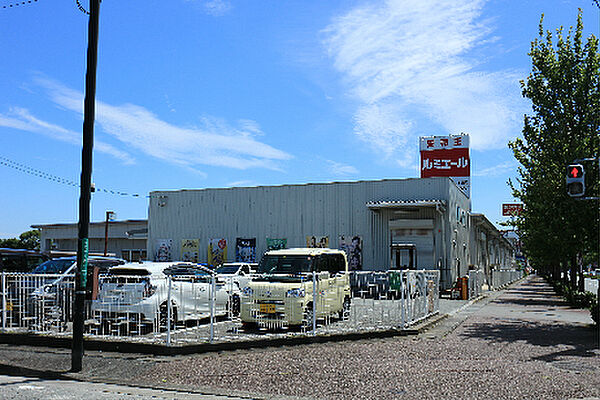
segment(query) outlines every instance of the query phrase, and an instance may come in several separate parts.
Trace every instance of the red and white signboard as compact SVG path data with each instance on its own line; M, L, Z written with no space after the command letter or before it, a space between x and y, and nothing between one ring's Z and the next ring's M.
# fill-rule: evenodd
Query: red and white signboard
M523 210L523 204L521 203L503 203L502 206L502 216L516 216L521 214Z
M420 137L420 144L421 166L421 178L434 177L451 177L460 188L470 197L470 169L469 146L469 136L464 134L460 135L438 136Z

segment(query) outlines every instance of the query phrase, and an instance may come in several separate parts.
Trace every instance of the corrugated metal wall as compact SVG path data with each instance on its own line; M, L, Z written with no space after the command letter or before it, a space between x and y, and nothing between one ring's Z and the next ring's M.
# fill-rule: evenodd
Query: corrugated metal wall
M363 269L389 268L390 242L389 220L400 218L393 210L372 211L365 206L368 201L413 200L443 200L447 202L445 215L446 223L442 224L440 215L433 207L422 210L410 217L434 219L434 239L438 258L444 258L443 236L448 241L454 228L452 214L457 205L470 212L470 202L448 178L428 178L349 182L240 188L190 190L152 192L149 204L149 221L148 252L150 259L154 253L154 244L157 239L173 239L172 259L180 259L181 239L200 239L200 261L207 261L208 240L218 238L226 238L228 243L228 260L235 260L235 238L257 238L257 258L266 250L266 238L287 238L288 247L306 247L306 236L329 236L329 245L333 248L339 247L339 235L360 235L363 240ZM446 258L461 257L451 245L446 244ZM462 241L464 232L459 232L458 240Z

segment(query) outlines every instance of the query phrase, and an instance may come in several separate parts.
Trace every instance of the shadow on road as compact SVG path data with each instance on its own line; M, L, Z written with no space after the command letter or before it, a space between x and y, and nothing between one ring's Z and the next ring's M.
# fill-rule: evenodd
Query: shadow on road
M562 356L598 357L598 353L593 351L597 348L597 329L593 326L586 326L580 323L572 323L561 321L561 313L572 313L566 301L556 295L552 288L538 276L518 286L507 290L503 295L492 302L496 307L496 316L484 322L475 321L464 326L460 336L493 342L504 343L523 341L531 345L545 347L556 347L556 351L534 358L534 360L553 361ZM522 319L515 319L511 312L515 310L521 311ZM556 320L547 320L541 319L543 314L556 316Z
M3 364L0 363L0 374L2 375L24 377L35 378L39 378L61 380L71 380L74 378L64 375L71 371L59 371L41 370L11 365Z
M538 357L531 358L535 360L554 361L563 356L592 357L598 357L598 353L593 350L597 348L595 328L583 326L525 321L499 321L495 323L475 323L465 326L460 336L501 343L508 343L520 341L524 341L532 345L546 347L555 347L560 345L568 345L570 349L564 349L564 346L559 347L561 350Z

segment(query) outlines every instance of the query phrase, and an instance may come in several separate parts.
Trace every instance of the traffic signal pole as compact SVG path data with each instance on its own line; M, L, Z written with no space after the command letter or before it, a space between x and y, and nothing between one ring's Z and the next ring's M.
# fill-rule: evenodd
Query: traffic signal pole
M73 308L73 332L72 343L71 372L78 372L82 370L82 361L84 348L83 344L85 292L87 276L88 240L89 230L91 186L93 139L94 126L97 58L99 13L100 0L90 0L90 7L88 27L88 42L84 108L82 166L80 182L79 216L78 231L77 266L75 281L75 296Z

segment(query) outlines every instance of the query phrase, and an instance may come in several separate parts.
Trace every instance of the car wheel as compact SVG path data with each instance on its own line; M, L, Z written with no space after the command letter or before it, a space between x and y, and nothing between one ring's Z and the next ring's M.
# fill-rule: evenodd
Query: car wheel
M167 331L168 310L168 306L166 302L160 305L160 320L159 322L161 331ZM171 330L175 329L177 320L177 307L172 303L171 310L171 317L169 321L169 325Z
M342 308L339 312L338 315L340 319L348 319L350 315L351 303L351 299L347 296L346 296L343 301Z
M302 327L307 330L312 330L313 326L313 318L314 314L313 303L308 303L304 312L302 324Z
M240 297L236 294L231 296L227 304L227 308L229 312L231 312L232 316L236 317L239 316L240 312Z

